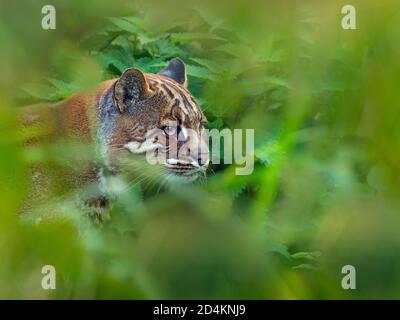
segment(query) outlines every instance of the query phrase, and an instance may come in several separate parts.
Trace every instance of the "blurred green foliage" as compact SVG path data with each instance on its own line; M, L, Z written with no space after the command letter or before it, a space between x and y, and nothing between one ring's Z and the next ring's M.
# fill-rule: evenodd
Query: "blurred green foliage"
M400 8L396 1L352 1L357 10L357 30L342 30L341 23L343 1L320 2L244 1L193 2L99 1L95 3L53 0L57 13L57 30L41 30L41 8L48 1L0 2L0 132L0 255L0 298L121 298L125 299L174 298L340 299L359 298L400 298L399 186L400 182L400 94L398 88L400 69ZM156 72L176 56L186 61L190 90L200 103L209 121L208 128L254 128L256 137L256 166L252 175L235 176L234 166L213 165L207 183L173 191L149 192L138 183L113 203L110 221L101 226L90 224L76 206L73 195L65 190L63 196L51 197L29 217L19 218L17 212L29 190L28 167L36 163L70 165L86 156L79 145L51 145L25 149L20 146L21 136L14 111L19 106L37 102L61 100L76 92L94 87L102 80L119 76L124 69L133 66L147 72ZM41 288L41 267L47 264L55 265L57 272L57 290L46 291ZM357 290L344 291L341 287L341 268L349 263L357 269Z

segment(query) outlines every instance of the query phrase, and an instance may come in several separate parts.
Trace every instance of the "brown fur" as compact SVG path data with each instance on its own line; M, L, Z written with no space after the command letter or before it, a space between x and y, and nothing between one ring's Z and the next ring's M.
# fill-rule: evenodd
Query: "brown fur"
M67 99L58 103L29 106L21 109L21 122L23 130L35 130L35 135L27 135L28 138L24 141L24 146L35 146L39 144L62 143L68 140L90 145L96 143L99 130L99 102L109 91L113 89L114 101L119 112L116 125L112 132L111 136L107 137L107 157L106 162L113 173L113 168L117 166L120 155L130 153L123 147L128 143L134 141L140 143L146 142L146 133L153 128L162 128L172 120L177 121L183 126L199 131L206 120L204 115L193 97L187 89L186 74L184 83L180 84L168 77L157 74L144 74L136 69L129 69L119 78L105 81L95 90L82 93L78 93ZM84 161L71 170L66 170L44 166L33 166L32 171L32 197L36 200L44 197L48 192L47 190L57 185L76 187L81 187L89 183L96 182L99 173L94 163ZM133 116L132 106L127 104L126 98L131 96L126 91L127 87L132 87L132 94L141 97L135 106L136 109L144 109ZM175 172L186 172L191 169L189 165L183 164L174 168ZM129 74L130 78L124 75Z

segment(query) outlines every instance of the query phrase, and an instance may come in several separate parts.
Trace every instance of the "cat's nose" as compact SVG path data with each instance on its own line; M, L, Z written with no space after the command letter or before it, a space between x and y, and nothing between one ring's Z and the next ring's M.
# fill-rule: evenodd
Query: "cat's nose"
M198 159L198 163L200 167L204 167L208 165L209 163L209 155L207 154L203 154L199 155Z

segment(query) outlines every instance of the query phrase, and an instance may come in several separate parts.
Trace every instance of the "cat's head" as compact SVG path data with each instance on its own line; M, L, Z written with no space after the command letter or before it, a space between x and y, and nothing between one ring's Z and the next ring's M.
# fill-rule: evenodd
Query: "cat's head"
M204 175L209 163L209 152L204 131L204 126L206 118L197 102L187 88L186 65L179 59L172 59L166 68L155 74L147 74L135 68L127 69L108 91L109 98L105 97L100 102L100 122L103 143L106 147L106 157L110 166L120 167L120 160L122 156L125 160L131 157L133 161L136 154L146 155L146 160L152 164L156 163L163 169L170 181L191 182Z

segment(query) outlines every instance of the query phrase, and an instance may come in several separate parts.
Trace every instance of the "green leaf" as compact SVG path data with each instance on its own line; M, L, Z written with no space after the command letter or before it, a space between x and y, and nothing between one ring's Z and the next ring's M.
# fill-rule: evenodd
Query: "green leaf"
M171 32L170 37L173 42L182 42L180 43L197 41L208 40L215 40L222 41L226 40L216 35L205 33L172 33Z
M144 72L153 73L160 71L158 70L167 65L168 64L160 59L154 59L147 57L142 57L144 58L137 59L135 62L135 67L136 67Z
M22 86L21 89L29 95L33 97L48 101L53 101L54 99L54 87L47 85L34 83L30 83Z
M213 121L209 121L206 125L207 129L214 129L214 128L219 130L223 128L224 124L223 120L221 119L217 119Z
M21 89L31 96L38 98L42 100L51 101L55 101L63 99L69 97L81 89L76 85L68 83L64 81L52 78L48 78L47 81L52 85L38 84L33 83L24 85Z
M271 246L272 246L271 250L269 251L275 252L281 255L287 259L290 260L291 258L291 256L288 250L288 247L285 245L281 243L274 241Z
M220 51L241 59L244 57L249 57L247 56L253 57L255 54L253 50L249 47L245 46L242 44L236 44L228 43L219 46L215 48L216 51Z
M124 35L120 35L111 41L111 45L122 48L125 50L133 50L132 46L132 42Z
M142 30L146 32L150 32L150 30L146 25L146 24L144 20L136 16L128 16L130 17L125 17L124 19L133 25Z
M318 259L321 255L321 253L317 251L315 252L298 252L291 255L292 259L293 259L300 260L298 259L312 260L314 261Z
M161 37L162 36L157 36L144 33L138 33L137 35L138 41L139 39L140 44L145 45L149 44L150 43L154 42L160 39Z
M185 55L185 52L180 48L167 39L164 38L157 41L156 45L158 49L158 53L160 57L165 58L169 58L180 57Z
M222 70L222 68L221 64L219 64L211 60L198 58L191 58L189 59L195 62L201 66L205 67L211 71L214 72L218 72Z
M135 25L123 18L116 18L112 17L108 19L117 27L122 31L125 31L134 34L138 34L143 31Z
M125 50L113 50L102 53L100 53L100 61L102 65L106 67L113 66L119 70L121 72L130 67L134 66L135 62L135 60L131 54Z
M190 76L202 79L208 80L212 80L213 78L212 73L211 75L210 71L205 68L191 65L186 65L187 74Z
M280 140L273 140L275 141L270 141L255 150L255 156L263 163L269 165L271 165L275 163L281 159L285 154L285 150L284 148L279 141Z
M310 264L302 264L298 265L291 268L296 270L297 269L313 270L317 270L318 269L314 266Z
M219 18L215 17L217 16L211 15L208 11L201 9L203 8L195 8L196 13L197 13L210 28L211 31L222 27L223 23L223 19Z

